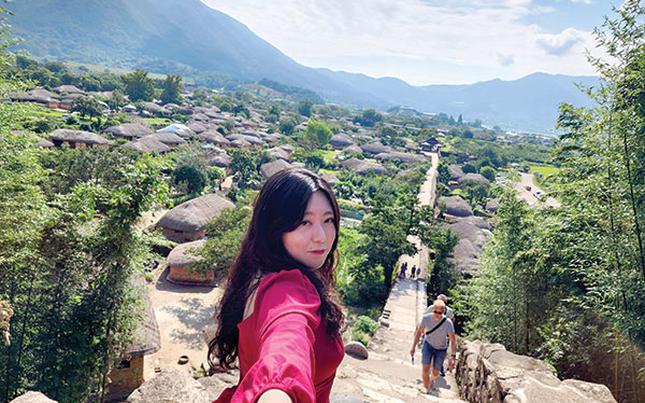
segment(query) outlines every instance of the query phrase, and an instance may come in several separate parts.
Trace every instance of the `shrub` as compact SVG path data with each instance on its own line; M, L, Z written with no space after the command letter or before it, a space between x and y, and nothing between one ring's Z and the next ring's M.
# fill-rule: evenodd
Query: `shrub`
M378 325L376 321L365 315L359 316L354 324L354 329L362 332L369 335L369 336L373 336L377 329Z

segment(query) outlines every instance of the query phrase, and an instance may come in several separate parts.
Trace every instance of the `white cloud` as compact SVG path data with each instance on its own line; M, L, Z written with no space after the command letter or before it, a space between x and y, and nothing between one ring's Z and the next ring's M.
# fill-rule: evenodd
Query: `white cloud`
M524 17L554 11L549 7L539 7L529 0L399 0L395 2L388 0L275 0L268 2L253 0L202 0L212 7L232 16L246 25L257 34L300 63L310 66L365 73L372 76L396 76L414 84L470 82L498 77L512 79L537 71L568 74L593 74L593 69L587 64L583 51L585 46L594 46L588 34L574 29L553 36L544 32L536 25L523 22Z
M593 4L593 1L591 0L569 0L573 3L579 3L589 5Z
M568 28L557 34L541 34L536 36L536 43L548 53L552 55L561 56L571 51L577 43L584 43L586 38L590 35L586 32L585 32L572 28Z

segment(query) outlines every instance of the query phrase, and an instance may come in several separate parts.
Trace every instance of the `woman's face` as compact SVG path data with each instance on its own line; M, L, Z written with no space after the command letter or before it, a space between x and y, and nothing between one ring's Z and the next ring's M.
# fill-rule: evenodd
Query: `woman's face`
M310 198L300 225L295 230L282 234L282 241L287 252L294 259L310 268L316 269L321 267L324 263L331 249L336 237L336 228L334 224L334 215L332 207L325 194L321 191L316 191Z

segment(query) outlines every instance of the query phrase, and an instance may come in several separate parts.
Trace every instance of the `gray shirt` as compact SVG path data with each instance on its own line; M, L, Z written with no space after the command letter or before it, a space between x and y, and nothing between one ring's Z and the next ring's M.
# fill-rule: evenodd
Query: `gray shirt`
M443 324L429 335L424 335L424 342L428 342L433 348L441 350L448 348L448 333L454 333L454 327L452 321L447 317ZM427 314L422 317L421 324L424 328L424 333L432 329L440 322L443 317L438 320L435 319L433 314Z

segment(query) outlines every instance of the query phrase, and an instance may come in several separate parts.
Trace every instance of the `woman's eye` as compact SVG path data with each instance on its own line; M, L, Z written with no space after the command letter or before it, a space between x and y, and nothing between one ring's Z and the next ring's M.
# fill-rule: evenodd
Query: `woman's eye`
M334 222L333 218L328 218L323 222L328 223L332 223Z
M308 221L304 221L299 225L304 226L305 226L309 224L309 223Z

